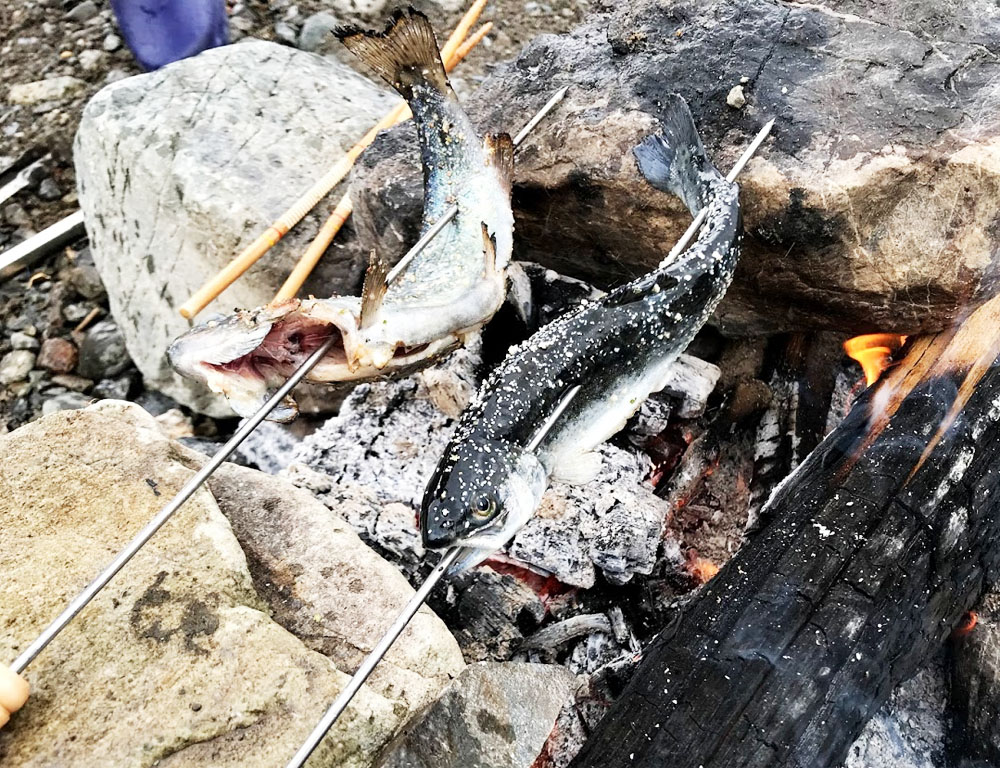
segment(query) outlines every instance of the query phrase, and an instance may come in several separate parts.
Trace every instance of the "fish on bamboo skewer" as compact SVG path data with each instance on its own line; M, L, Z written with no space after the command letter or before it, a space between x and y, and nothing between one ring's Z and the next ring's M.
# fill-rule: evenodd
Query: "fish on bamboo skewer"
M666 102L662 134L649 137L633 150L641 172L654 187L680 196L693 215L704 216L705 223L695 244L675 258L676 248L655 270L555 320L513 350L483 384L477 396L463 416L426 490L419 517L424 544L431 548L462 547L465 553L452 568L456 570L474 565L504 545L533 514L551 477L570 482L585 482L598 472L600 458L592 450L619 430L648 396L664 386L670 366L702 327L729 286L739 256L742 228L737 185L718 171L707 156L685 101L674 95ZM553 411L570 388L578 388L575 397L538 447L528 451L527 444L540 418Z
M514 147L508 134L479 136L450 86L429 21L413 9L395 12L384 32L376 33L349 28L337 33L346 46L404 96L413 113L418 135L424 176L423 232L428 232L454 204L459 212L393 283L386 285L387 264L373 254L360 297L339 296L328 299L289 300L254 310L244 311L197 326L174 342L167 354L172 364L181 374L204 382L210 389L225 395L236 412L244 416L256 410L271 391L332 335L340 338L307 378L313 382L357 381L415 369L454 349L491 318L505 300L512 245L513 219L510 202ZM271 418L282 421L295 417L295 404L290 398Z

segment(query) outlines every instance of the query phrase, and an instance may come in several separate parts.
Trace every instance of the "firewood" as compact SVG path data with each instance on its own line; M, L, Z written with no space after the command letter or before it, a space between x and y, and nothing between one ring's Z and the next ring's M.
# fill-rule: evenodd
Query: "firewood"
M847 417L779 488L764 509L764 524L647 649L631 681L571 764L577 768L657 767L686 768L826 768L841 765L853 740L894 689L943 643L997 572L1000 561L1000 474L994 469L1000 456L1000 299L994 299L970 316L960 328L913 342L906 358L860 398Z

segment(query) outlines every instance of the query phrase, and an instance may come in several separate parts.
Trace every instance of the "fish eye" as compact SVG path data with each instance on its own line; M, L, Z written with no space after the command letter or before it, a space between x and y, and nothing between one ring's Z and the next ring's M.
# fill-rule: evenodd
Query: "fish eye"
M471 508L474 517L484 520L489 519L496 512L497 506L496 500L490 494L484 494L477 497L474 501Z

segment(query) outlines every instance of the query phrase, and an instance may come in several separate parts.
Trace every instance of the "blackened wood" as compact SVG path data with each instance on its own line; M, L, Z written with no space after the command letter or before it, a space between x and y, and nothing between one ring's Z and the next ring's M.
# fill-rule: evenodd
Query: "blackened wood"
M996 300L971 318L961 332L917 343L902 367L863 397L845 420L778 490L766 508L766 523L682 613L675 627L664 630L649 647L632 680L571 765L577 768L786 768L838 767L867 720L934 649L938 648L996 572L1000 556L1000 367L996 363L999 305Z
M950 698L956 713L950 748L954 764L964 766L977 759L991 766L1000 765L1000 590L994 586L977 607L977 624L972 630L953 638L952 645L952 682Z

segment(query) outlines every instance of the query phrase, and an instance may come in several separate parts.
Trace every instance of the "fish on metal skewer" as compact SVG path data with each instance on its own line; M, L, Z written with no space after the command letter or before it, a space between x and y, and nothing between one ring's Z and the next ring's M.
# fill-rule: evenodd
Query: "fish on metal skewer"
M387 281L388 265L373 254L360 297L342 296L327 299L291 300L213 320L192 329L172 344L168 354L174 369L224 395L239 415L249 415L309 354L333 334L338 341L307 379L313 382L357 381L412 370L454 349L491 318L505 300L512 245L513 219L510 202L513 173L513 142L507 133L479 136L449 84L430 23L424 15L412 9L396 12L383 32L367 32L352 28L338 30L341 41L401 94L412 110L419 140L424 178L423 232L431 230L457 206L458 212L395 280ZM286 421L296 414L291 398L271 418Z
M742 228L738 186L719 172L708 158L685 102L677 95L666 100L662 134L649 137L633 150L641 172L654 187L678 195L694 215L705 217L698 240L685 253L671 254L655 270L553 321L513 350L484 383L464 415L427 488L420 511L422 540L428 548L462 547L466 554L452 566L456 571L476 564L504 545L532 516L551 478L580 483L593 478L601 464L593 449L620 430L649 395L663 388L670 366L707 320L729 286L739 256ZM578 386L580 392L535 451L526 445L541 415L551 412L568 388Z
M664 137L650 138L637 153L641 168L654 185L669 192L683 180L670 170L674 157L680 156L678 162L692 164L698 169L697 194L683 197L692 209L701 208L679 242L661 264L657 272L666 270L709 216L719 220L700 242L703 262L706 252L714 262L716 251L706 248L709 241L720 246L728 241L737 251L740 233L739 212L733 181L769 133L774 121L767 123L737 162L724 182L705 155L685 104L678 97L670 102L682 112L679 124L685 128L679 134L694 142L672 148L662 140L672 136L669 128ZM502 535L496 535L490 540L467 538L460 542L457 538L373 650L368 655L285 768L301 768L329 731L436 584L448 573L468 567L488 555L487 547L494 544L503 545ZM584 389L585 382L565 387L540 425L534 428L507 466L526 468L527 478L511 479L501 471L493 473L488 479L507 489L498 494L473 475L467 489L492 493L484 505L496 505L494 517L507 514L496 499L515 504L527 497L528 517L537 503L523 489L531 490L530 482L539 472L529 457L548 445L566 413ZM462 476L456 475L444 483L445 490L456 485L463 491ZM446 452L441 467L458 461L459 454ZM445 478L439 467L430 487L440 486ZM643 278L624 287L635 294ZM501 466L501 453L492 454L495 467ZM695 181L688 172L682 183L689 185ZM724 277L721 292L727 287L729 278ZM481 399L492 377L479 393ZM464 543L472 543L472 549L464 549ZM732 270L730 265L721 267L723 271ZM730 258L735 263L738 252ZM426 514L426 500L421 523ZM507 525L501 522L499 527L506 529ZM516 384L516 380L503 383Z

